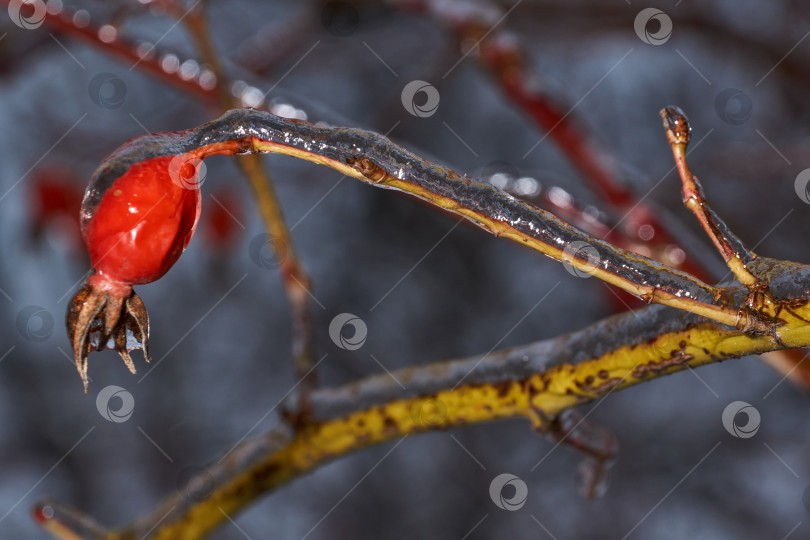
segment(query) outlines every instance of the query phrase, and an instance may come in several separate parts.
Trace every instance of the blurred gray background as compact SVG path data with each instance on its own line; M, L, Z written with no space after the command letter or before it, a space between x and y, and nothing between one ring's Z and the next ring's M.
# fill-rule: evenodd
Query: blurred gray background
M133 377L112 351L90 356L90 394L83 395L63 326L65 307L88 266L70 218L52 214L38 224L37 177L62 179L80 191L102 158L127 139L145 132L190 128L219 115L189 95L45 26L30 31L16 27L2 11L0 18L0 160L0 538L47 538L30 519L31 506L46 494L69 502L108 525L122 525L152 508L192 468L215 460L240 438L265 432L278 424L276 404L292 387L289 306L266 246L249 191L231 159L208 159L201 228L178 264L159 282L136 288L151 313L153 365L147 366L135 352L139 373ZM577 453L534 434L521 419L421 435L359 452L319 469L262 499L211 538L611 538L810 538L810 515L802 500L810 481L807 395L755 358L744 358L657 380L610 396L588 417L615 432L622 450L604 497L590 502L576 492ZM566 109L614 158L622 179L675 217L708 267L723 270L680 200L679 179L671 171L672 161L657 111L675 103L688 113L701 143L689 156L714 208L761 255L807 262L809 207L795 194L794 178L809 166L810 8L802 2L557 2L524 0L496 28L514 37L529 54L529 68ZM450 231L456 220L397 194L368 187L312 164L277 156L266 158L319 304L313 306L323 385L338 385L382 370L372 355L389 370L489 351L501 339L503 348L575 331L613 312L609 294L599 281L576 279L557 263L465 224ZM497 162L570 191L582 204L602 205L548 138L523 157L544 134L502 94L471 54L444 76L462 56L450 32L437 18L379 4L362 4L334 17L315 4L210 1L212 36L235 76L265 62L269 67L247 79L276 103L291 103L315 120L366 127L472 175ZM85 9L93 25L109 21L122 6L133 12L118 30L126 39L148 41L184 60L196 56L182 25L135 2L66 2L64 9ZM357 351L340 350L328 337L329 321L343 311L358 315L368 326L368 341ZM733 438L720 423L723 409L737 399L754 405L761 414L761 429L750 439ZM416 78L432 83L442 96L435 115L414 117L401 106L401 89ZM514 513L498 508L489 497L490 481L508 471L528 484L527 504ZM96 410L96 394L107 385L119 385L134 395L134 413L125 423L108 422ZM646 7L659 7L673 22L672 36L662 45L645 44L634 31L634 17ZM218 244L205 227L224 196L233 199L227 245ZM125 84L104 99L91 81L107 72ZM448 9L512 9L512 1L491 4L439 2ZM535 310L531 308L559 281L559 285Z

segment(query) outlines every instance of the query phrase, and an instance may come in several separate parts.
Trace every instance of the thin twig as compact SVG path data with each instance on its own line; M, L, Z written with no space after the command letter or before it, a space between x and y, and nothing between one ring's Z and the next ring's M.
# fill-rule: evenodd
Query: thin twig
M696 177L689 170L686 158L686 151L691 133L691 127L684 113L678 107L666 107L660 111L668 141L671 146L677 169L681 178L684 205L694 213L706 233L714 243L729 268L738 280L749 288L755 286L759 281L745 266L756 257L743 244L718 215L708 206L703 189Z
M282 208L274 189L274 184L268 172L262 165L261 155L251 154L237 159L237 164L250 184L256 199L259 211L280 266L282 281L292 309L292 350L297 378L301 380L298 407L301 414L307 414L310 393L316 388L316 372L313 368L315 359L314 348L314 333L312 327L310 294L311 290L310 280L294 248L292 238L284 217ZM230 90L230 84L219 56L210 38L204 0L184 18L185 24L201 56L211 67L216 76L216 90L223 110L235 108L237 104Z
M138 51L137 47L132 43L119 36L110 41L105 41L100 38L100 26L91 22L85 25L77 25L71 13L66 12L62 7L52 3L44 16L43 23L56 32L60 33L83 42L120 60L125 64L151 75L163 82L171 85L188 94L196 97L209 104L216 103L217 96L213 89L206 84L201 84L201 79L184 79L179 75L179 71L171 72L163 68L160 60L153 49ZM10 4L12 0L0 0L2 4L6 5Z

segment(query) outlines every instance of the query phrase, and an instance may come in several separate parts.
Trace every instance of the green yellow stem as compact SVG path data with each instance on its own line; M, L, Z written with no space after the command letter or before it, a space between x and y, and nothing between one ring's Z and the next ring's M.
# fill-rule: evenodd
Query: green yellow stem
M487 384L466 385L415 398L398 400L323 422L303 426L287 446L265 458L215 491L205 500L193 506L181 515L171 516L149 538L186 540L199 539L225 520L224 512L231 516L252 502L260 495L276 488L324 463L350 452L413 434L512 417L526 417L535 428L543 427L544 419L554 417L567 409L595 400L606 394L688 368L694 368L728 359L777 349L783 347L770 336L753 336L706 322L681 330L662 334L645 343L620 347L601 356L576 364L563 364L521 380ZM806 305L785 316L785 324L779 329L779 338L787 346L810 346L810 326L802 319L810 317L810 308ZM124 540L132 531L125 529L109 537Z

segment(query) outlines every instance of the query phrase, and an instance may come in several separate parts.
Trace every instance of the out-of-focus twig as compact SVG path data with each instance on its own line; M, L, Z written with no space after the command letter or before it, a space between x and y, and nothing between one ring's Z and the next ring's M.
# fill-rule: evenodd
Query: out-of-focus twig
M68 15L59 2L51 2L42 22L54 31L88 44L120 60L124 63L151 75L162 81L204 101L209 104L215 104L217 99L210 73L202 69L197 77L186 79L180 76L179 70L165 68L152 45L146 44L139 50L138 46L122 38L114 26L102 31L103 25L98 25L87 21L77 24L75 18ZM0 0L1 5L9 5L13 0Z
M274 189L273 181L262 164L262 157L256 153L237 158L237 164L251 186L270 241L280 264L281 276L292 309L292 350L300 391L298 405L300 414L307 414L310 393L316 386L316 374L314 368L314 336L311 317L310 280L294 248L291 234L285 220L282 208ZM223 110L236 108L238 104L231 93L229 81L217 52L210 38L205 7L206 1L201 1L187 13L183 20L202 58L211 66L217 81L215 89Z
M454 31L457 42L465 55L475 59L491 74L505 95L522 111L539 126L607 205L606 209L621 216L621 247L632 250L637 246L644 246L651 257L703 279L711 277L705 269L686 254L688 250L678 248L678 244L649 206L618 179L608 165L607 151L596 146L586 132L577 124L574 116L561 105L561 99L547 95L532 78L538 76L527 67L529 62L515 37L507 36L502 30L502 25L493 26L499 8L492 6L492 10L446 10L431 0L401 0L401 5L407 9L419 8Z

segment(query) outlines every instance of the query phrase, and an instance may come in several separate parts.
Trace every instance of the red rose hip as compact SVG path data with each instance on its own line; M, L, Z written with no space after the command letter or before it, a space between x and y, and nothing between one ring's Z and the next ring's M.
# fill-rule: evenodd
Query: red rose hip
M177 260L191 239L200 214L200 178L201 160L191 153L151 157L130 163L131 156L121 151L126 145L110 156L98 170L86 191L82 207L81 223L83 236L95 273L90 276L68 307L67 320L68 336L72 343L78 370L87 392L87 356L92 350L115 349L133 374L135 370L129 351L141 349L149 362L148 344L149 326L147 313L142 301L132 289L132 285L152 282L164 275Z

